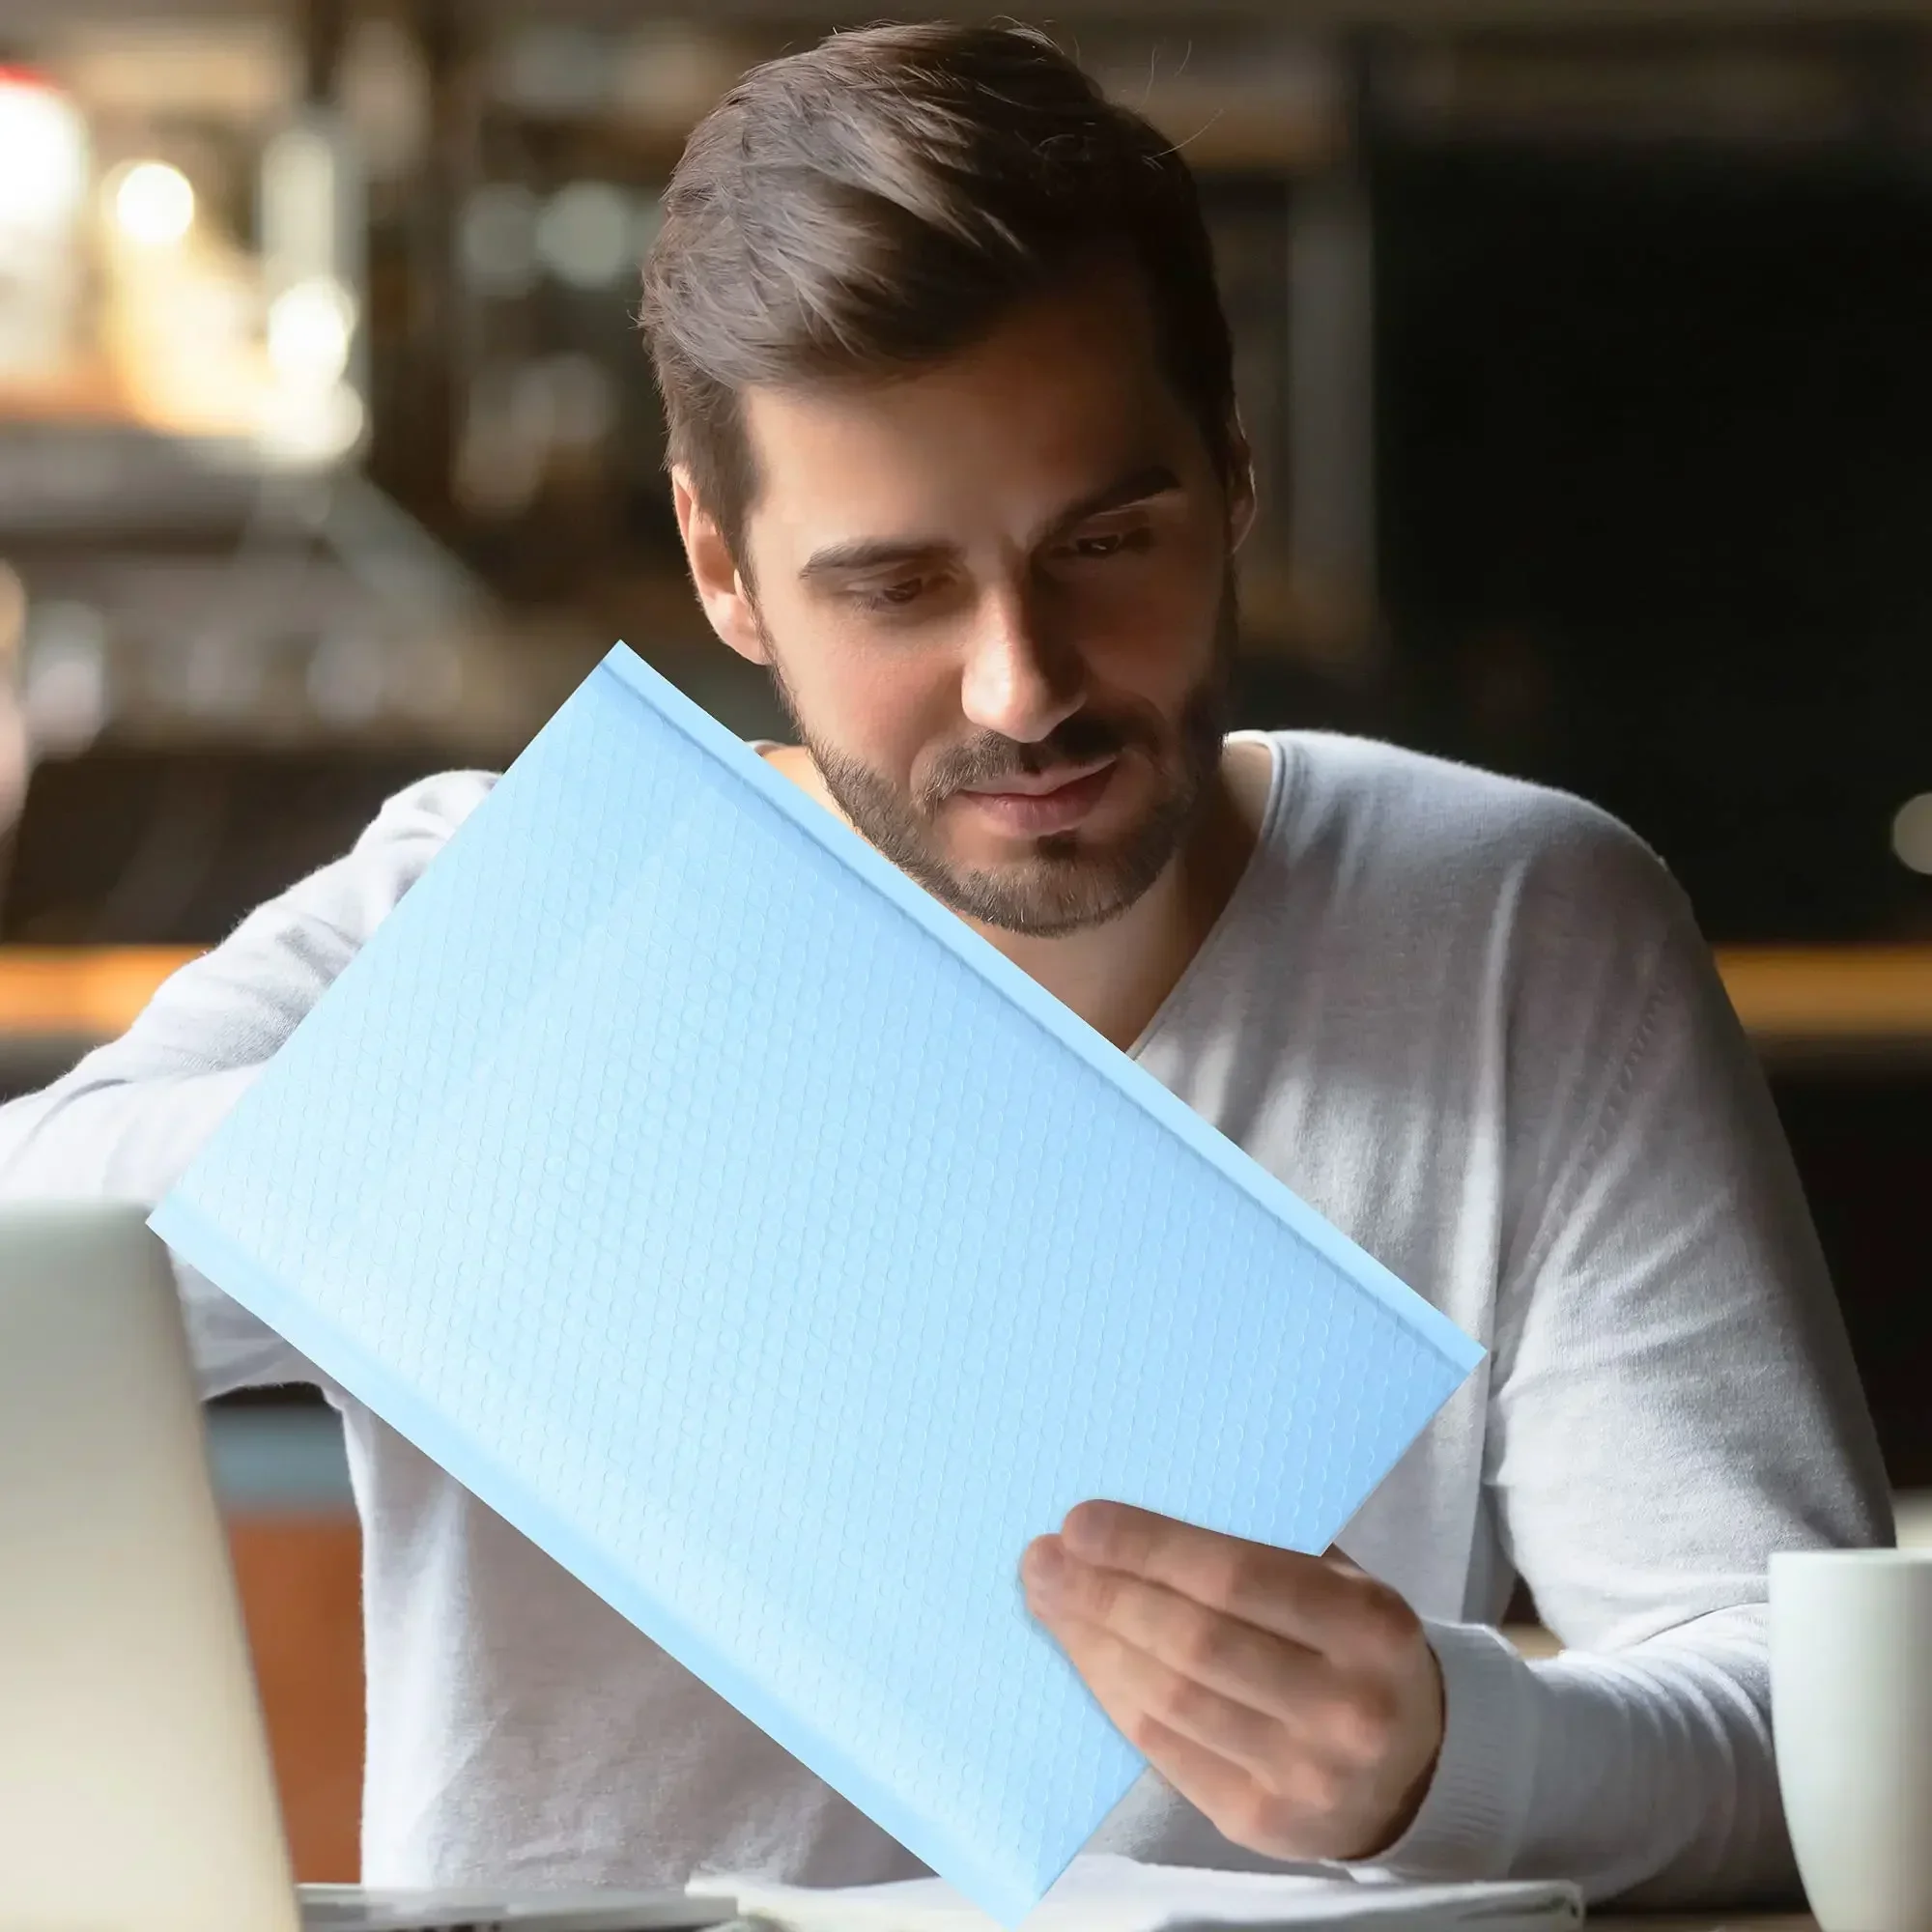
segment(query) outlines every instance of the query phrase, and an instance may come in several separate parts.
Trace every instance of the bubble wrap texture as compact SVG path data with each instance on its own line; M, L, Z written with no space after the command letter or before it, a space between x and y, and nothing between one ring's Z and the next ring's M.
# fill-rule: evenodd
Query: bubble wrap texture
M1117 1497L1284 1547L1323 1549L1475 1364L1481 1350L620 644L552 719L294 1034L152 1218L161 1236L981 1907L1009 1925L1026 1915L1144 1768L1026 1610L1016 1570L1024 1545L1085 1496Z

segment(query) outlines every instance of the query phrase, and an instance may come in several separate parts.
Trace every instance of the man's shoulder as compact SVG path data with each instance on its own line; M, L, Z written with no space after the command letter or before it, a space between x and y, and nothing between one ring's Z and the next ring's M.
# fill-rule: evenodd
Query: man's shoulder
M1661 858L1631 827L1603 808L1565 790L1378 740L1319 732L1278 732L1291 756L1291 808L1278 821L1297 862L1332 867L1417 903L1470 912L1505 899L1521 910L1592 919L1673 905L1679 893Z
M449 770L422 778L389 796L348 850L256 908L230 937L223 951L233 957L248 956L257 948L280 949L296 943L307 953L320 945L331 954L359 947L403 897L493 788L498 775L483 770Z
M424 777L388 797L356 842L357 852L414 841L427 841L438 846L446 841L493 789L500 774L481 769L451 769Z

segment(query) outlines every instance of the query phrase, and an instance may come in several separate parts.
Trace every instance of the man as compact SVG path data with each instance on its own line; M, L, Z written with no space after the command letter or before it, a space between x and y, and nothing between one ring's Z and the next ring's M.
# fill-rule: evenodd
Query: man
M1236 553L1253 503L1208 245L1182 160L1029 32L929 26L855 33L750 73L691 139L646 271L643 321L667 406L676 509L697 595L724 643L771 668L800 741L766 756L1489 1348L1488 1360L1323 1559L1261 1549L1095 1501L1023 1556L1029 1601L1152 1767L1099 1840L1151 1859L1236 1864L1319 1856L1418 1877L1567 1873L1600 1898L1734 1901L1792 1883L1769 1741L1763 1578L1774 1548L1879 1540L1889 1524L1881 1469L1822 1263L1761 1081L1681 896L1630 835L1577 801L1362 742L1225 732ZM365 1531L370 1692L365 1875L373 1881L661 1882L728 1865L812 1883L879 1881L917 1869L904 1852L338 1390ZM347 858L297 886L163 987L127 1037L0 1116L0 1183L9 1196L85 1190L156 1198L490 784L458 773L393 800ZM290 1350L183 1270L209 1389L307 1376ZM1569 1653L1525 1663L1493 1629L1520 1573Z

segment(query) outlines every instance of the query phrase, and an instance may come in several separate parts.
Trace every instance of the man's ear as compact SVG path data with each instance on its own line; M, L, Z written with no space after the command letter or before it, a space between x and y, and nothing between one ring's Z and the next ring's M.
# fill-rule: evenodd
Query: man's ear
M1228 505L1231 551L1237 551L1251 531L1257 518L1257 496L1251 445L1237 412L1231 419L1228 441L1229 471L1228 480Z
M763 664L768 661L760 623L750 589L716 522L696 497L686 470L677 467L671 471L674 510L693 582L705 615L722 641L750 662Z

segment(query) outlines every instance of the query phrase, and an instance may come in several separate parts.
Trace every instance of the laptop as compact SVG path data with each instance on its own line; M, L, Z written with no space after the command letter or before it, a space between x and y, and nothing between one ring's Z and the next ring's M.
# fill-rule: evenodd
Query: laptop
M295 1886L245 1634L214 1494L172 1263L136 1205L54 1204L0 1209L0 1916L10 1932L138 1927L141 1932L605 1932L712 1926L737 1917L734 1900L677 1891L512 1897Z

